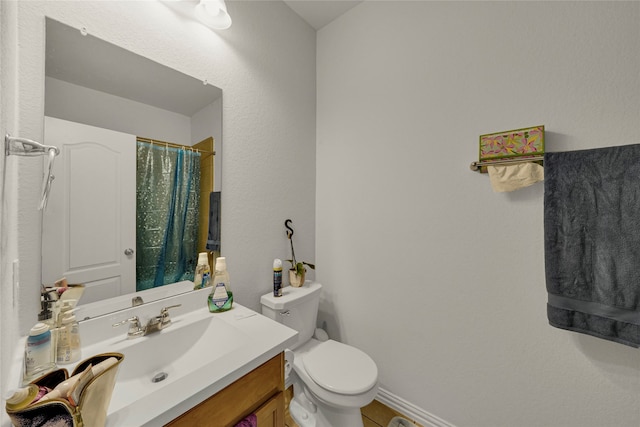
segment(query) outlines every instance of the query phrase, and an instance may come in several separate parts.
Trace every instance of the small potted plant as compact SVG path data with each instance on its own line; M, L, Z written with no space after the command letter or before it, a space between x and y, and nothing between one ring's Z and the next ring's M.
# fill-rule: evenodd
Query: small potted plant
M312 269L315 269L315 265L304 261L300 262L296 260L292 237L294 233L293 229L288 225L292 222L289 218L285 222L285 226L287 229L286 233L288 238L290 242L292 259L286 260L291 263L291 267L289 270L289 281L291 286L296 287L300 287L305 283L306 266Z

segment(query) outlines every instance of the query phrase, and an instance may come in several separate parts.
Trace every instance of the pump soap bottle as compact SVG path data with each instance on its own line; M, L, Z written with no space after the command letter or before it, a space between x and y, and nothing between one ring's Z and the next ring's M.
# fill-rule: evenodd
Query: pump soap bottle
M198 257L198 261L195 272L194 283L194 289L200 289L211 286L211 272L208 260L208 256L206 252L201 252Z
M208 298L208 303L209 311L213 313L216 312L222 312L231 309L233 302L233 295L229 283L229 276L226 267L226 257L217 257L216 262L213 284L213 288Z

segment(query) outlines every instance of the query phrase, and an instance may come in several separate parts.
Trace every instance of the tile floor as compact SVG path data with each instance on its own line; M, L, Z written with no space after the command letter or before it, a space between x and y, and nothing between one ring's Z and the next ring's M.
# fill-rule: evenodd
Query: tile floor
M401 416L403 415L376 400L372 401L374 402L361 409L364 427L387 427L391 419L395 416ZM292 397L293 392L293 388L289 387L285 392L285 403L286 407L285 416L285 426L288 427L299 427L292 419L289 413L288 408L289 402ZM422 427L422 426L414 422L415 427Z

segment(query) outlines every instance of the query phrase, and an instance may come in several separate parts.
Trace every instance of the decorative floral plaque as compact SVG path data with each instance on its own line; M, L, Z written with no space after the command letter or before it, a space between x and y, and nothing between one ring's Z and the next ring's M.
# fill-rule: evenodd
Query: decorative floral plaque
M510 158L523 157L529 157L544 154L544 125L539 126L483 135L480 136L479 151L479 161L487 161Z

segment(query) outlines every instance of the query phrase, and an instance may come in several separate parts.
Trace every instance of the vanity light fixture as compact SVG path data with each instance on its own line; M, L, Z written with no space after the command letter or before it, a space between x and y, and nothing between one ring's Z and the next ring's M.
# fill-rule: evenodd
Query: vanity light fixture
M229 14L224 0L200 0L195 10L195 15L199 21L213 29L226 29L230 27L232 22L231 18Z

